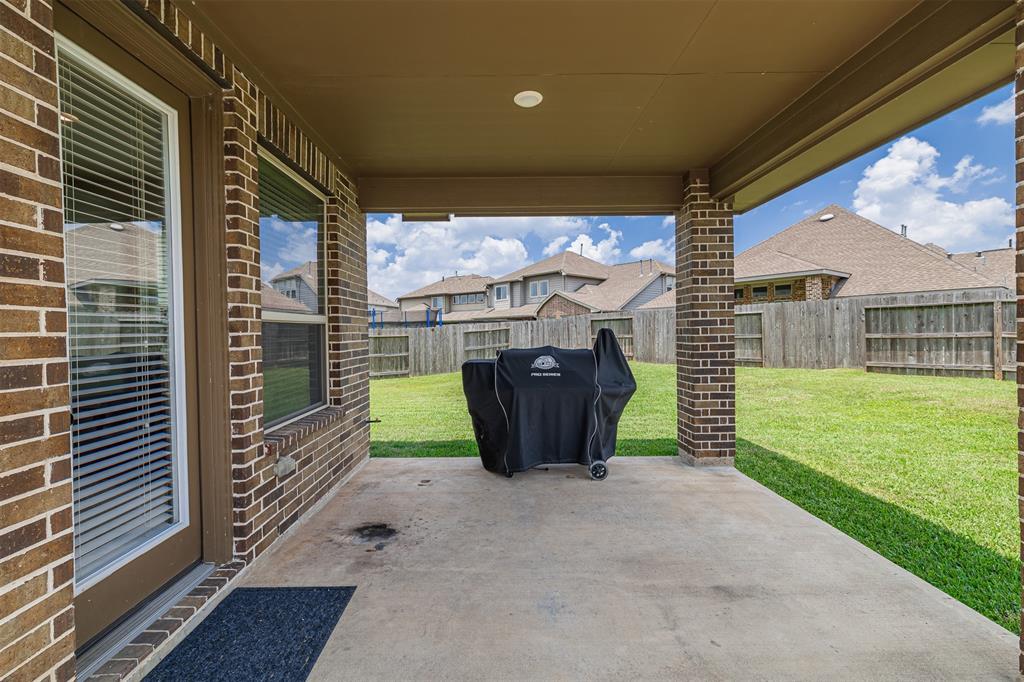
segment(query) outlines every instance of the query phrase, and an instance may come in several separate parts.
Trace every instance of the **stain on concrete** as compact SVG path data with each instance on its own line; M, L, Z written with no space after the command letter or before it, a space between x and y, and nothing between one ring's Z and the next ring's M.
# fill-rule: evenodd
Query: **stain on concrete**
M394 539L398 532L396 529L385 523L366 523L351 529L352 538L355 544L374 544L373 550L379 551L383 549L387 543Z

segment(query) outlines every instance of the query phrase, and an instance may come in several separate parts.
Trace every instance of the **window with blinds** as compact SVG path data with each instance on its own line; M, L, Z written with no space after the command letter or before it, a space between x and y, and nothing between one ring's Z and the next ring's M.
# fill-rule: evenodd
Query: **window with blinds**
M324 271L321 258L325 201L302 182L275 162L261 155L259 164L260 243L262 290L262 337L264 384L264 422L267 427L282 423L324 403L325 345L326 318L323 314Z
M183 412L176 399L181 348L173 340L181 314L175 315L176 204L176 112L72 45L61 42L58 53L58 78L60 98L72 425L73 484L76 578L80 586L123 564L164 533L187 521L183 502L184 464Z

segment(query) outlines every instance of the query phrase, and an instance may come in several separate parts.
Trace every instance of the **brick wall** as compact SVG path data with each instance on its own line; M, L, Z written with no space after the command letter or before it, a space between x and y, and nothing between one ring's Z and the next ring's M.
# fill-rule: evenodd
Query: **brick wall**
M796 280L773 283L765 283L738 285L734 286L734 305L740 305L779 301L801 301L806 300L805 281L804 277ZM768 286L767 298L753 299L753 286ZM791 296L779 296L775 286L787 284L791 286ZM743 290L742 296L736 299L735 295L735 289Z
M368 455L368 366L365 217L359 211L353 183L205 36L171 2L151 0L134 4L180 51L198 56L211 77L224 87L224 154L228 295L230 409L235 557L101 670L113 679L130 673L171 632L193 616L199 608ZM0 679L71 678L74 674L73 567L65 305L56 77L51 5L43 0L0 0L0 426L0 666ZM257 151L262 142L328 193L325 245L329 407L263 438ZM297 461L295 471L279 478L273 466L283 454Z
M583 315L589 314L592 310L582 305L569 300L561 296L554 296L545 303L542 307L537 310L536 314L539 319L550 318L559 318L568 316Z
M51 4L42 0L0 0L0 679L71 678L74 668L72 525L70 473L68 367L66 359L66 321L56 78Z
M1015 70L1015 113L1016 117L1015 132L1016 220L1016 279L1017 293L1016 358L1017 370L1016 374L1018 403L1018 484L1019 526L1021 534L1021 558L1024 559L1024 365L1024 312L1024 247L1024 117L1024 51L1024 0L1016 0L1017 16ZM1024 675L1024 638L1022 638L1019 669ZM1020 619L1024 630L1024 610Z
M698 465L732 465L735 453L735 359L734 326L733 214L730 205L710 197L707 171L692 171L687 175L681 210L676 213L676 337L678 424L678 453L688 463Z
M365 215L359 211L354 183L338 170L331 160L173 4L166 1L149 0L141 5L174 35L179 49L195 54L230 85L224 96L228 283L234 526L234 553L237 560L247 563L263 552L321 496L369 454L369 414ZM326 304L328 319L328 402L332 409L273 431L273 442L264 442L262 402L263 390L260 311L259 224L257 155L261 142L328 194L325 233ZM296 459L296 471L280 478L274 468L280 455Z

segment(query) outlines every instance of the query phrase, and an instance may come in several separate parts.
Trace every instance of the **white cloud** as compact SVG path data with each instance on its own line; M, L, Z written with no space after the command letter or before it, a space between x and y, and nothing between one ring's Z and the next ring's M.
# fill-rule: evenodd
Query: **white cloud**
M545 247L542 252L545 257L550 257L562 251L565 244L569 241L569 237L564 235L556 238L549 242Z
M898 140L889 147L886 156L866 168L854 192L854 209L860 214L891 229L898 229L901 224L907 225L910 237L921 243L934 242L950 250L973 250L1000 246L1005 243L1014 223L1012 206L1003 198L995 196L961 202L951 201L946 194L965 194L975 181L990 179L998 171L975 163L970 155L963 157L956 165L952 176L942 176L937 169L938 150L926 141L908 136Z
M528 255L526 247L520 240L513 238L496 239L486 236L474 254L468 257L462 258L458 262L460 272L495 275L511 272L519 269L527 264Z
M371 289L391 298L406 293L457 271L461 274L499 275L522 267L528 263L528 253L523 241L531 233L545 240L572 232L588 232L592 224L587 218L567 217L454 218L448 222L403 222L400 215L389 215L382 219L367 220L368 262L368 282Z
M606 233L607 237L597 242L588 234L579 234L567 249L603 263L614 263L622 255L618 245L622 235L621 231L612 229L607 223L601 223L598 228Z
M261 263L261 280L269 283L272 279L283 272L286 268L279 262L275 262L270 264L265 263Z
M630 256L637 259L646 259L651 258L670 263L674 262L675 258L674 249L674 240L666 238L647 241L629 251Z
M662 227L671 228L675 228L675 215L667 215L662 220Z
M997 104L984 107L980 115L977 117L976 122L982 125L986 125L991 123L999 125L1008 124L1013 122L1015 118L1015 109L1013 95L1011 97Z

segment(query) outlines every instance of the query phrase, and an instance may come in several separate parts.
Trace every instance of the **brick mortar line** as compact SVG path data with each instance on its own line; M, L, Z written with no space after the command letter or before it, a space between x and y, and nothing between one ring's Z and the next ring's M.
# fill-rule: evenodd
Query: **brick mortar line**
M15 679L18 670L28 665L37 658L45 654L52 648L67 638L75 636L76 631L73 627L56 639L48 642L43 649L16 667L15 669L10 671L11 679ZM36 679L48 679L56 666L49 668L42 678ZM72 652L68 657L60 660L64 661L74 657L74 646L72 646Z
M27 553L37 548L41 545L63 537L67 535L73 535L73 526L55 534L49 534L42 540L26 548L20 550L4 557L4 562ZM61 560L47 566L58 565L64 563L69 559L73 557L73 551L65 555L62 555ZM52 596L52 592L49 594Z

